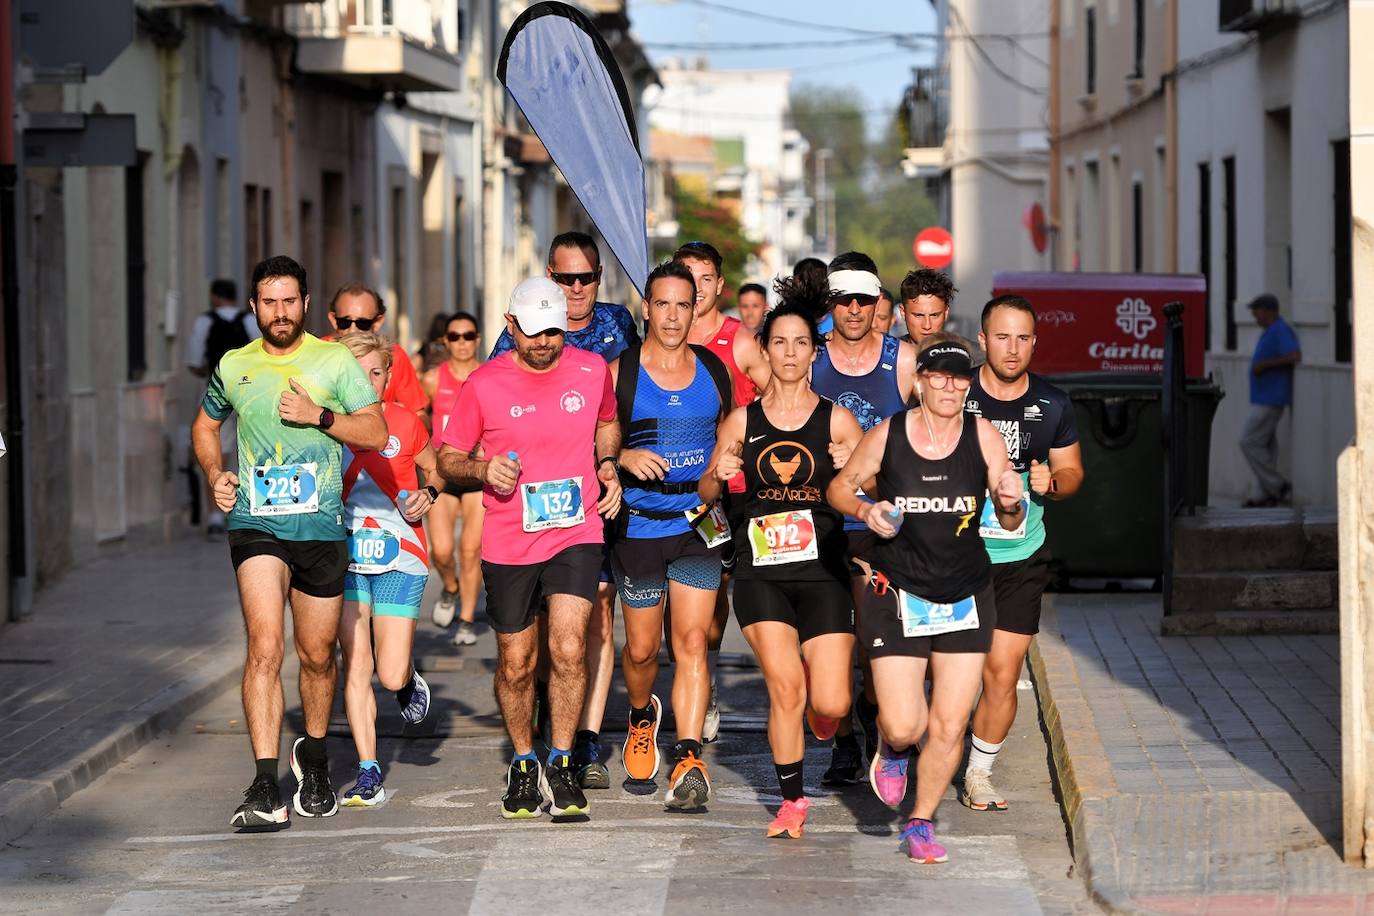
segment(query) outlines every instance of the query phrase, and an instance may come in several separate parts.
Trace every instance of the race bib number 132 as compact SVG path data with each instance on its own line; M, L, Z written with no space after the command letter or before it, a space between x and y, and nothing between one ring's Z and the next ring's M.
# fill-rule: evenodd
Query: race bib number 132
M534 532L550 528L561 528L579 526L584 520L582 476L572 478L519 485L523 510L522 528L526 532Z

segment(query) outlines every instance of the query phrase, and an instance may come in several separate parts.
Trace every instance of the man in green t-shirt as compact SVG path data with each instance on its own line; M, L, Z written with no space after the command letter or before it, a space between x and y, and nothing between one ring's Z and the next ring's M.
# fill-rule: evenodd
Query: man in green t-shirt
M289 599L293 615L293 632L300 663L300 692L306 732L293 743L291 765L298 784L293 807L303 817L331 816L338 804L328 774L325 739L336 683L334 647L341 614L344 577L349 562L342 502L342 444L357 449L382 449L388 436L377 394L357 362L343 345L322 341L302 330L309 301L306 273L292 258L280 256L261 261L253 271L250 301L263 337L224 355L214 370L192 432L194 450L219 508L228 514L228 539L247 631L247 654L243 682L243 703L258 772L230 821L234 827L276 829L289 820L277 783L283 697L280 670L283 659L285 605ZM218 430L231 413L238 414L238 470L224 469Z

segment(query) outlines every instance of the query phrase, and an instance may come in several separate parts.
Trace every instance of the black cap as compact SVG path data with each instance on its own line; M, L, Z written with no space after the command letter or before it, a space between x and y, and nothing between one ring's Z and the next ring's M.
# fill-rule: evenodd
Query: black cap
M918 372L939 371L970 378L975 374L972 357L969 351L961 345L951 342L943 342L922 351L919 356L916 368Z
M1251 310L1262 309L1279 312L1279 300L1273 295L1268 293L1264 293L1257 296L1248 304L1247 308Z

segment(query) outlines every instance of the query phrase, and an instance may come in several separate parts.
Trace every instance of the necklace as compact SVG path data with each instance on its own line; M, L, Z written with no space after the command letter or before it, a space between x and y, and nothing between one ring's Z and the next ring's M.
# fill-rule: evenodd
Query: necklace
M846 360L850 369L856 369L862 361L866 361L867 351L870 347L867 337L859 346L857 355L851 355L847 352L841 352Z
M927 410L922 409L921 414L925 424L930 441L925 448L934 455L944 455L951 449L954 442L962 432L963 424L963 411L959 415L959 422L953 437L947 437L945 441L937 441Z

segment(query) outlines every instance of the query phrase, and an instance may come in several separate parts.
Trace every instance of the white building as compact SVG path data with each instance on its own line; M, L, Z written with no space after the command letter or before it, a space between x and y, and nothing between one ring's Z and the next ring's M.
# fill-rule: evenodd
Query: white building
M738 167L718 173L713 191L725 197L739 197L741 225L747 237L761 245L756 264L746 265L746 272L754 276L772 276L780 272L790 272L791 264L811 250L804 227L812 205L804 189L806 142L789 122L791 72L779 70L741 70L717 71L664 64L659 70L662 90L649 107L649 123L655 128L687 136L707 136L720 141L738 141L743 147Z
M1336 504L1335 460L1354 430L1350 350L1350 235L1347 3L1252 2L1217 3L1178 3L1178 269L1206 273L1210 291L1208 365L1227 390L1213 426L1212 497L1239 499L1252 494L1253 479L1236 446L1248 409L1249 364L1259 331L1245 305L1256 295L1268 291L1280 299L1281 313L1300 337L1304 360L1295 373L1295 405L1280 437L1292 453L1282 464L1293 480L1295 504Z

